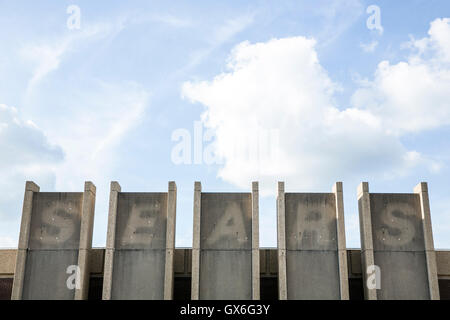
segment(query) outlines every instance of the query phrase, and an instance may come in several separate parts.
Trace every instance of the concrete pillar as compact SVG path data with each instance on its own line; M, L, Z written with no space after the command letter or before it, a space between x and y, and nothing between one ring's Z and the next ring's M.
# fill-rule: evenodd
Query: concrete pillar
M173 268L175 244L176 204L176 184L172 180L168 185L168 193L126 193L121 191L120 185L116 182L111 182L110 203L108 225L107 248L105 254L105 263L103 293L103 299L142 299L146 300L161 299L173 299Z
M369 187L368 182L363 182L358 186L357 193L359 212L360 229L361 247L362 270L364 291L366 300L377 300L376 288L370 287L367 284L368 276L367 271L369 266L375 266L374 259L373 241L372 230L372 223L370 202Z
M284 182L278 182L277 210L277 235L278 257L278 295L280 300L287 300L287 286L286 263L286 246L285 223L285 186Z
M342 182L338 182L334 185L332 193L285 193L284 183L279 182L278 187L277 209L279 278L279 298L295 300L336 299L349 300L347 260L346 251Z
M259 244L259 191L258 182L253 182L252 185L252 294L253 300L260 300L260 267Z
M202 193L200 183L196 183L194 195L194 227L192 257L192 289L191 296L193 300L200 299L210 299L214 300L233 299L237 300L246 299L259 299L259 236L258 215L259 211L258 196L258 183L252 183L252 192L244 193Z
M362 248L362 265L367 299L392 300L416 300L439 299L436 265L432 234L427 185L423 182L415 188L414 193L369 193L368 183L362 183L358 190Z
M17 265L12 295L12 299L86 299L88 291L90 270L89 269L89 253L91 249L95 203L95 186L90 182L85 182L85 189L83 193L58 193L52 192L40 193L38 186L31 182L27 182L26 187Z
M201 182L195 182L194 189L194 196L193 219L193 235L192 258L192 262L191 285L191 300L199 300L200 280L199 278L200 274L200 229L201 207L201 193L202 189Z
M414 189L414 193L418 194L420 198L420 206L422 221L424 237L426 259L430 298L433 300L439 300L440 298L437 273L436 257L433 238L432 229L429 199L428 191L428 187L426 182L420 182Z
M176 221L176 212L177 190L176 183L170 180L168 188L167 221L166 244L165 269L164 292L164 300L173 300L174 265L175 243Z
M113 269L114 252L115 244L116 222L118 198L118 195L121 191L121 187L119 183L113 180L110 185L109 210L108 219L107 234L104 267L103 289L102 296L102 300L111 300L111 295L112 279Z
M26 260L29 243L29 239L31 219L33 198L33 194L41 191L38 185L31 181L26 182L23 206L22 215L18 248L16 259L15 269L11 300L18 300L22 299L22 294L24 282Z
M80 241L78 259L78 265L80 269L80 277L81 275L80 287L75 290L75 300L85 300L88 298L89 280L90 274L89 255L92 248L93 226L95 209L96 187L92 182L85 182L85 187L83 197L83 201L81 222Z
M333 192L335 196L336 206L337 235L338 245L338 256L339 270L340 290L341 300L349 300L348 272L347 259L346 243L345 232L344 209L343 196L343 186L342 182L336 182L333 186Z

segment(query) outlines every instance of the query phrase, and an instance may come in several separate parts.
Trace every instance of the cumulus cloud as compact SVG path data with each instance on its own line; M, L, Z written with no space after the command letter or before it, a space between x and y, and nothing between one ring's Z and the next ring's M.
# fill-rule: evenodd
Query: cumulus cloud
M219 177L242 188L248 187L249 181L256 179L273 189L274 181L284 179L293 187L313 187L328 185L333 180L342 178L365 177L369 174L377 174L388 178L406 173L408 169L427 163L427 159L415 150L408 150L387 125L389 118L369 110L355 107L344 109L337 107L333 97L339 86L332 81L318 60L314 40L303 37L272 39L265 43L252 44L245 42L235 47L230 56L226 72L218 75L211 81L184 83L182 90L183 96L206 107L201 119L207 128L213 129L216 135L215 146L216 153L224 159L224 165L219 171ZM264 146L275 150L269 157L256 150L257 157L249 158L250 150ZM275 143L260 140L259 132L269 132L278 136ZM236 145L241 145L240 152L236 152Z
M450 19L437 19L430 24L429 36L418 40L413 39L408 43L408 47L413 50L407 60L392 65L389 61L382 61L378 66L373 80L367 82L355 92L352 98L352 105L360 110L365 110L370 112L375 116L383 119L382 125L385 131L398 135L434 129L444 125L450 125Z

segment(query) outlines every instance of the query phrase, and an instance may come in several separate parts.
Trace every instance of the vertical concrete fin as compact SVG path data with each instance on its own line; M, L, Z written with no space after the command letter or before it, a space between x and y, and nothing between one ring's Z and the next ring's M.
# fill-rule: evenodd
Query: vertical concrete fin
M333 189L334 193L284 193L283 186L280 186L278 204L279 229L282 238L278 241L284 243L284 253L279 247L280 263L285 270L279 271L281 277L285 272L286 283L285 298L295 300L331 300L348 299L347 265L345 253L344 216L342 190L342 183L336 183ZM280 299L284 293L280 292Z
M280 300L287 300L287 291L286 256L286 245L285 222L285 182L278 182L277 210L277 230L278 264L278 295Z
M340 290L341 300L349 300L348 272L347 261L346 245L345 230L344 211L343 192L343 182L336 182L333 186L332 190L335 195L336 207L336 217L338 248L339 275L340 285Z
M433 238L430 208L429 201L428 187L426 182L420 182L414 189L414 193L418 194L420 198L420 207L421 213L424 238L428 280L430 297L433 300L439 300L440 298L437 273L436 257Z
M103 288L102 295L102 300L111 300L112 279L113 269L113 264L115 244L116 223L117 209L118 199L118 195L121 191L121 185L116 181L111 181L110 186L109 208L108 217L107 235L106 244L104 266Z
M200 231L201 209L201 191L202 189L201 182L196 181L194 185L194 194L193 217L193 243L192 252L191 291L191 300L199 300L200 280Z
M167 223L166 238L166 247L165 266L164 293L164 299L169 300L173 299L174 266L175 243L176 223L176 212L177 190L176 184L174 181L170 181L168 185Z
M372 223L369 188L368 182L362 182L358 187L357 192L359 211L361 246L361 251L363 282L365 299L370 300L377 300L377 295L376 288L369 288L367 283L368 279L367 271L369 266L374 266L373 236L372 235Z
M362 251L362 264L367 299L398 300L439 299L439 292L437 280L436 262L431 231L431 223L427 184L422 182L414 189L414 193L369 193L367 184L361 185L358 192L360 216Z
M109 220L107 246L105 261L105 274L103 299L116 299L120 300L127 299L152 300L173 299L173 259L175 244L176 205L176 184L172 180L168 185L168 192L120 192L120 186L115 183L111 184Z
M22 217L21 233L17 257L15 278L13 284L12 299L67 299L82 298L87 296L88 262L90 245L92 237L92 222L95 199L95 187L89 183L85 185L85 192L49 192L41 193L37 185L27 181L25 189L24 207Z
M96 188L93 182L87 181L84 188L81 217L80 236L78 259L78 266L80 270L80 287L75 289L75 300L84 300L88 298L89 279L90 275L89 255L92 248L93 226L95 210Z
M259 189L258 182L253 182L252 185L252 294L253 300L260 300L260 268L259 245Z
M12 292L11 299L14 300L18 300L22 299L22 294L24 281L27 252L29 245L30 227L32 210L33 198L33 194L41 191L38 185L31 181L27 181L25 186L24 199L22 213L20 232L19 238L18 249L16 259L15 269Z
M257 222L258 210L258 184L253 183L251 192L239 193L201 193L200 188L196 188L194 200L194 235L192 265L192 299L221 300L226 299L242 300L259 299L259 291L258 226Z

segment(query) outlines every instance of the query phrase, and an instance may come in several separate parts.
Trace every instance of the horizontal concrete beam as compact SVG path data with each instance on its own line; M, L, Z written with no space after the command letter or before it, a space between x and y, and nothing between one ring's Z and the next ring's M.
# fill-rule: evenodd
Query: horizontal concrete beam
M277 248L260 248L260 274L263 276L276 276L278 272L277 253ZM174 271L176 275L183 276L191 276L191 248L176 248L174 259ZM14 273L17 249L0 249L0 277L12 277ZM95 248L90 251L89 259L90 257L91 275L100 276L103 274L105 248ZM349 277L361 277L361 249L347 249ZM437 250L436 253L438 277L442 278L446 278L450 277L450 250Z

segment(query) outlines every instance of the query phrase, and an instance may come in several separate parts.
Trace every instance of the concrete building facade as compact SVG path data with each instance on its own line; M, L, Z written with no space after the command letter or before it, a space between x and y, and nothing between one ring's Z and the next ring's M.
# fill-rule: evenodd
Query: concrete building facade
M95 186L87 181L83 193L42 193L35 183L26 183L18 250L0 250L0 299L246 299L291 299L295 300L324 299L450 299L450 251L434 251L427 185L421 182L412 193L392 194L369 194L368 183L362 183L358 189L362 250L346 249L345 239L342 183L336 183L330 193L286 193L283 181L278 184L277 211L278 248L259 248L259 210L258 183L254 182L249 193L203 193L200 181L194 184L194 205L193 248L175 248L176 194L176 182L169 182L168 191L157 193L124 193L117 182L111 183L107 241L106 248L91 249L93 220L95 208Z

